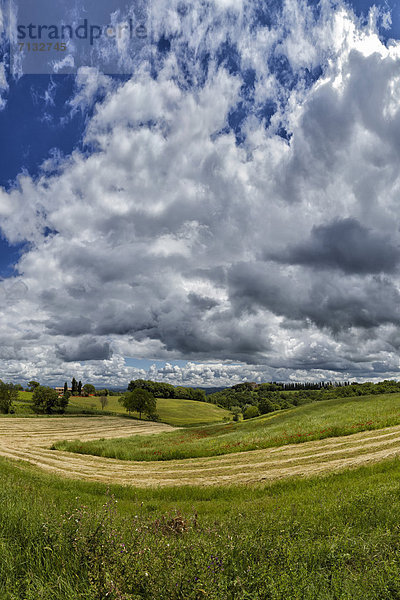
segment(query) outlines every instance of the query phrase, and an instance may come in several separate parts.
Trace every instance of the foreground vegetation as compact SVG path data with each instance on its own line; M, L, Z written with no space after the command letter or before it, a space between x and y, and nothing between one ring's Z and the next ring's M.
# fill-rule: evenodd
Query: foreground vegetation
M194 600L298 600L359 600L394 599L400 597L400 462L396 460L320 479L291 481L262 487L141 489L112 487L108 490L101 485L62 480L0 458L0 597L4 600Z
M127 438L86 442L76 441L68 441L56 443L55 448L83 454L90 454L117 459L151 461L213 456L290 444L350 434L366 430L378 429L400 424L400 394L388 394L329 400L311 404L271 415L237 423L230 423L162 434L144 439L138 436Z

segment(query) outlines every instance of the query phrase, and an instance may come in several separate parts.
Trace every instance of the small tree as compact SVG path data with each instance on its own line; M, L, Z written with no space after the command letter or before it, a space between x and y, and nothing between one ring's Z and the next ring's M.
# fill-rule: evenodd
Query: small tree
M7 414L12 411L12 404L18 397L18 390L11 384L6 384L1 381L0 384L0 413Z
M68 392L68 385L66 381L64 384L64 397Z
M85 396L94 395L96 392L95 386L91 384L85 384L83 387L83 392Z
M38 386L34 391L32 396L34 407L36 411L50 414L54 410L58 410L63 413L68 403L68 396L63 396L59 399L57 392L52 388L44 386Z
M241 408L238 406L232 406L231 408L231 412L233 416L233 421L239 421L240 417L242 413Z
M128 412L135 411L139 413L140 420L142 413L146 414L149 418L156 417L156 400L150 392L140 388L136 388L131 392L124 394L118 401L125 407Z
M28 391L32 392L40 385L39 382L33 380L28 383Z
M80 380L77 385L77 390L78 396L81 396L82 388L82 383Z
M101 396L99 399L101 405L102 411L108 404L108 400L107 396Z

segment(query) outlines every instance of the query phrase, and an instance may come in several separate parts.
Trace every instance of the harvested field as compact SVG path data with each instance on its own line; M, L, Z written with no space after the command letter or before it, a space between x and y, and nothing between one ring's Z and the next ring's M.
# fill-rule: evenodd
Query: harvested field
M130 462L50 450L51 443L64 439L77 439L86 440L102 438L123 437L136 434L154 434L174 429L167 425L157 423L135 422L115 417L66 417L62 418L18 418L1 420L0 437L0 455L13 459L26 461L47 471L67 477L118 484L139 486L214 485L266 482L293 476L308 476L326 473L374 462L400 454L400 426L364 432L342 437L332 438L299 444L212 457L161 462Z

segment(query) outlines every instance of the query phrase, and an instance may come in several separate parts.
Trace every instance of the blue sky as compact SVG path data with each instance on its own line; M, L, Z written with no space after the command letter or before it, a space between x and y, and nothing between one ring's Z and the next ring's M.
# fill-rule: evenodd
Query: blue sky
M0 148L0 185L8 189L15 185L16 177L25 170L34 177L38 176L42 163L55 151L66 157L76 148L81 149L85 125L91 114L90 108L86 112L76 111L72 115L69 101L73 96L76 83L74 76L26 75L16 81L10 78L9 85L8 100L6 106L0 113L0 127L2 144ZM400 38L400 0L377 2L370 0L351 0L350 4L358 16L366 16L370 8L375 5L391 11L392 25L388 30L381 28L380 32L383 38ZM24 248L23 244L9 245L4 237L0 242L0 277L13 276L13 267ZM231 112L228 123L236 132L240 141L240 125L246 116L249 107L241 103ZM234 69L235 63L229 45L225 45L225 53L220 53L220 61ZM274 103L266 101L264 112L265 116L268 120L274 111ZM249 91L253 75L250 72L247 76L247 100L249 100ZM274 68L284 74L285 64L277 61ZM318 70L310 74L310 81L314 80ZM164 48L163 35L157 46ZM318 6L318 1L313 0L312 4Z
M81 69L77 75L28 75L0 80L3 102L0 114L1 147L0 174L0 296L5 318L0 363L7 377L58 379L70 368L99 383L113 378L113 384L148 373L179 383L218 385L229 380L377 378L398 372L397 307L398 232L395 209L397 182L397 58L384 52L389 39L400 39L400 0L377 3L382 12L375 25L380 41L366 25L373 2L356 0L350 4L360 21L340 1L312 2L313 13L303 0L269 3L258 1L214 0L194 6L157 0L152 33L154 53L150 73L140 64L132 76L107 76L94 68ZM342 252L343 231L350 245L349 256ZM388 27L383 14L390 9L393 23ZM360 344L367 354L360 357Z

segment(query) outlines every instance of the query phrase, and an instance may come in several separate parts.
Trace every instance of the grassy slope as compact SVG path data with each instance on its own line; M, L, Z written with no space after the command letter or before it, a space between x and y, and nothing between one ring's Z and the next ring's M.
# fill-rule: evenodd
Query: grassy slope
M176 426L187 426L204 425L219 422L226 418L231 418L231 414L229 411L208 403L189 400L171 399L157 399L157 410L161 422ZM113 413L127 415L126 411L118 401L119 396L109 396L108 403L103 412L98 398L94 397L85 398L81 397L71 397L69 405L67 409L67 413L78 414L83 410L93 414ZM30 403L32 399L32 393L28 392L19 392L19 401L15 404L16 414L20 416L33 413ZM139 418L139 414L131 413L132 417Z
M173 399L160 399L157 399L157 412L162 422L177 426L188 426L213 423L221 421L226 417L231 417L231 413L228 411L208 403L189 400ZM87 398L70 398L70 408L77 408L90 409L93 405L96 409L101 411L99 399L92 397ZM126 411L118 401L119 396L110 396L109 401L105 409L108 412L127 415ZM139 418L138 413L130 413L134 417Z
M293 409L239 423L232 423L172 432L149 437L146 441L137 436L131 438L89 442L60 442L56 448L80 453L97 455L125 460L165 460L218 455L301 442L349 434L369 429L376 429L400 423L400 394L386 394L324 401L306 405Z
M100 598L132 600L294 600L386 600L400 598L400 462L396 460L320 479L291 481L267 486L231 488L185 488L144 490L112 487L108 492L102 485L63 480L0 458L0 599L5 600L96 600Z

